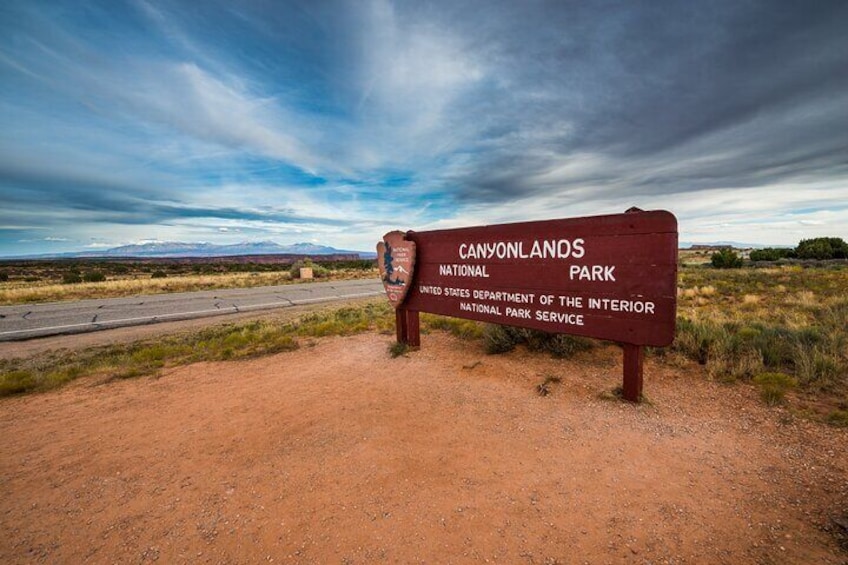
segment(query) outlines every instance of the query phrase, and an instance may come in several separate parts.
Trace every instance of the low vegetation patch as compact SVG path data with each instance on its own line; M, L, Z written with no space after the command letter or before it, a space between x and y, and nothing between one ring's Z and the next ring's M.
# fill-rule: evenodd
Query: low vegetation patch
M395 341L389 345L388 350L391 357L395 358L406 355L410 351L410 347L404 343L400 343Z
M840 427L848 427L848 409L843 410L839 409L833 411L828 415L827 420L831 424Z
M594 341L585 338L563 334L553 334L537 330L490 324L485 327L484 334L486 353L495 354L504 353L512 350L519 345L524 345L532 351L545 352L557 358L568 358L578 352L593 348Z
M435 330L442 330L462 339L478 339L484 336L485 330L485 324L471 320L428 314L423 314L421 317L422 330L426 331Z
M753 382L757 385L760 390L761 397L765 403L771 406L782 404L785 402L785 396L788 391L797 386L797 381L792 377L783 373L761 373L754 377Z
M781 374L797 384L798 398L794 397L791 403L820 413L827 420L834 407L848 400L848 270L845 265L825 265L814 267L790 265L765 268L745 268L720 271L706 267L682 267L679 271L677 338L670 350L705 365L709 376L723 382L751 382L760 388L765 401L771 404L785 402L785 391L772 390L777 384L757 383L758 374ZM712 288L710 293L699 292L703 288Z

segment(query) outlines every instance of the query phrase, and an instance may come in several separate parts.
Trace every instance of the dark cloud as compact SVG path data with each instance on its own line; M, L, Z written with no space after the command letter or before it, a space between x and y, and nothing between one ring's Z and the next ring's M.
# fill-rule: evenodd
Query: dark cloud
M597 153L633 168L647 167L659 161L724 155L732 148L736 158L720 158L712 171L696 165L692 171L692 188L771 182L796 176L841 174L848 155L848 52L843 22L848 21L848 4L836 1L807 4L792 2L650 2L606 3L512 3L480 11L480 22L466 17L451 18L481 51L488 54L501 80L485 96L486 143L498 151L481 151L478 164L461 179L461 196L467 200L505 201L551 188L529 180L541 170L554 168L575 153ZM561 122L561 131L529 143L514 131L543 132ZM666 179L656 175L658 185L689 180L685 174ZM606 175L600 171L588 178L576 178L576 182L604 182Z

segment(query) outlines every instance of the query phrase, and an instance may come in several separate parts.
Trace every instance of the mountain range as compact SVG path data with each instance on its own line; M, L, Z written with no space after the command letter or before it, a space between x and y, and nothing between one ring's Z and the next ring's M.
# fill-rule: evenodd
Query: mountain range
M272 241L246 242L224 245L203 242L197 243L154 241L145 243L128 245L102 250L39 256L36 258L91 258L96 257L119 258L170 258L238 256L247 255L334 255L340 254L357 255L361 258L368 259L376 257L376 253L345 250L341 250L328 246L302 242L289 245L281 245Z

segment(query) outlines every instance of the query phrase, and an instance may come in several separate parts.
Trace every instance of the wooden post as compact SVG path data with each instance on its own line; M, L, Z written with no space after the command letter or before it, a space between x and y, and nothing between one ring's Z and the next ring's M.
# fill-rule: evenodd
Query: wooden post
M405 344L408 342L407 310L403 308L396 308L396 339L399 344Z
M623 396L626 400L637 403L641 401L643 382L643 370L644 350L642 346L627 344L623 344L624 355L623 366Z
M396 308L396 330L397 342L405 344L411 347L420 347L420 331L419 312L406 309L402 307Z
M418 311L406 310L406 343L411 347L420 347L420 332L419 313Z

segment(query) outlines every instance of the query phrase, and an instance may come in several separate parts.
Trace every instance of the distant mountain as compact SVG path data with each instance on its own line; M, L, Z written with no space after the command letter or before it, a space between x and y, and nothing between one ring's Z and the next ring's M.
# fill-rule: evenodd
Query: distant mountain
M767 247L792 247L792 246L770 245L772 246L756 243L747 243L731 241L694 242L688 242L682 241L677 245L681 249L688 249L694 245L703 246L711 246L716 247L725 246L729 246L736 249L759 249Z
M365 260L376 257L376 252L364 252L336 249L332 247L308 243L297 243L289 245L281 245L272 241L246 242L224 245L203 242L194 243L155 241L141 244L126 245L103 250L51 255L39 255L38 258L92 258L96 257L119 258L160 258L217 257L251 255L342 255L357 255Z

